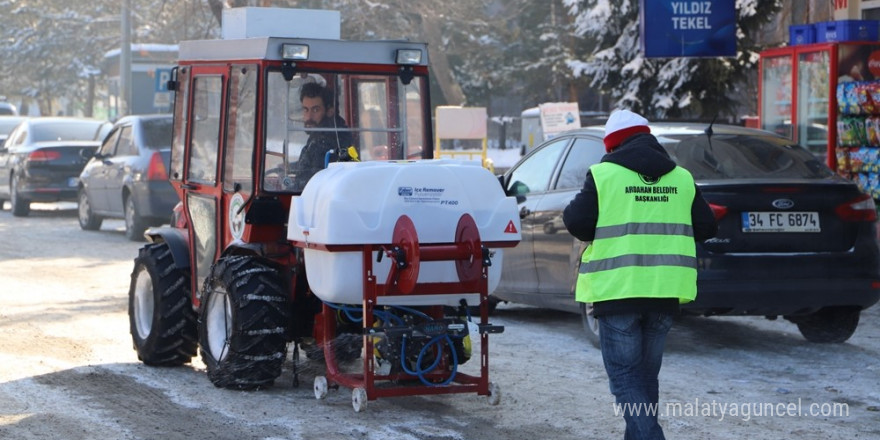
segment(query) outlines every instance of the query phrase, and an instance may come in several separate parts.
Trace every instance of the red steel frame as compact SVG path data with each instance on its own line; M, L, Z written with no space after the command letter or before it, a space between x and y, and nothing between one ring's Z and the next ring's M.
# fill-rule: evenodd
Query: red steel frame
M336 335L336 311L324 303L322 313L316 319L316 342L322 344L327 368L326 377L329 383L335 383L351 389L364 388L369 401L380 397L468 393L475 392L479 395L489 395L488 366L488 332L483 329L488 323L488 266L482 263L482 248L477 231L456 234L458 241L453 243L431 244L421 244L404 240L389 244L343 245L330 245L296 241L292 242L295 247L331 252L362 252L364 290L362 307L363 317L363 371L359 373L344 373L339 370L332 347L332 342ZM478 293L480 298L480 375L476 376L458 372L450 384L433 386L408 384L389 387L376 387L377 382L418 381L418 377L403 373L384 375L376 373L373 352L373 311L380 296L407 294L418 295ZM408 255L417 254L417 260L410 263L416 266L422 261L455 261L457 265L480 263L481 270L473 276L465 271L464 280L462 270L458 271L460 280L456 282L417 283L412 286L419 293L408 293L409 288L390 282L396 269L393 263L388 282L380 285L373 270L373 252L383 252L398 245L407 248ZM449 377L444 360L433 372L422 375L427 379L445 380ZM489 248L515 247L518 241L483 242ZM433 306L430 315L436 318L442 316L441 306ZM459 232L462 232L462 222L459 222ZM468 214L464 214L469 220L474 223Z
M805 53L829 52L829 74L828 125L828 136L826 150L826 163L832 169L836 169L836 156L835 152L837 140L837 111L836 91L838 72L838 43L815 43L817 44L798 45L779 48L768 49L760 53L760 65L758 79L758 92L759 102L758 109L759 123L762 128L764 120L763 109L764 92L763 77L765 58L786 57L790 58L792 70L791 75L791 121L793 141L798 142L798 125L799 121L798 106L798 56ZM843 43L847 44L859 44L857 43Z

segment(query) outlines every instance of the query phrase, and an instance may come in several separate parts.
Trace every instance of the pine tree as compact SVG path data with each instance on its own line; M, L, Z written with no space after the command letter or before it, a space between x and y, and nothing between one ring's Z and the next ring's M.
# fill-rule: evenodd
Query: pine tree
M596 47L580 59L569 63L575 75L589 78L591 86L599 88L609 93L612 98L614 108L628 108L654 118L696 117L710 119L736 116L737 101L748 74L756 69L761 49L754 40L761 25L767 23L781 7L779 0L736 0L737 20L737 54L735 58L645 58L640 50L639 0L564 0L575 20L575 29L578 34L595 39Z

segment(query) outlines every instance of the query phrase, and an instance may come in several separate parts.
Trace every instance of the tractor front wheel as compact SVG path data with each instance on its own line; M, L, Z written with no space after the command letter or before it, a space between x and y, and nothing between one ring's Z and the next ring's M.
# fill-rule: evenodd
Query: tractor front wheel
M206 365L209 378L216 387L237 389L255 389L271 385L280 374L286 351L288 328L290 324L290 308L283 282L277 270L253 256L231 256L218 260L205 284L199 323L199 332L201 356Z

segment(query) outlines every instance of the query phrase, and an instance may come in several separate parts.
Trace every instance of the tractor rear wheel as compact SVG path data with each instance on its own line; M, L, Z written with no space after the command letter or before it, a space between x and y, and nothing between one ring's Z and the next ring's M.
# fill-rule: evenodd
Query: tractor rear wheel
M177 366L190 362L197 352L197 318L191 304L190 296L191 292L189 272L174 267L171 250L167 243L151 243L141 248L132 273L129 295L129 308L130 330L138 358L146 364L154 366Z
M253 389L270 386L281 373L281 368L285 358L290 314L290 308L285 286L277 270L253 256L231 256L220 259L214 266L205 284L199 323L200 352L207 369L208 377L215 386L236 389Z

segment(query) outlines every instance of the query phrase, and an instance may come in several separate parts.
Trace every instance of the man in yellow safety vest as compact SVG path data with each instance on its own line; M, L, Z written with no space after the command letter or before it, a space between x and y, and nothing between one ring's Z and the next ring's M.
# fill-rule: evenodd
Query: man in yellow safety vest
M591 242L583 253L576 289L576 301L592 304L593 314L599 322L599 341L611 391L623 411L626 424L625 439L664 439L663 432L657 421L656 409L659 398L658 378L666 336L680 304L695 300L697 272L695 241L702 241L715 236L717 226L714 216L688 171L677 166L650 131L646 118L628 110L617 110L611 114L606 124L604 141L607 153L598 164L591 166L583 188L564 210L563 221L569 232L579 240Z

